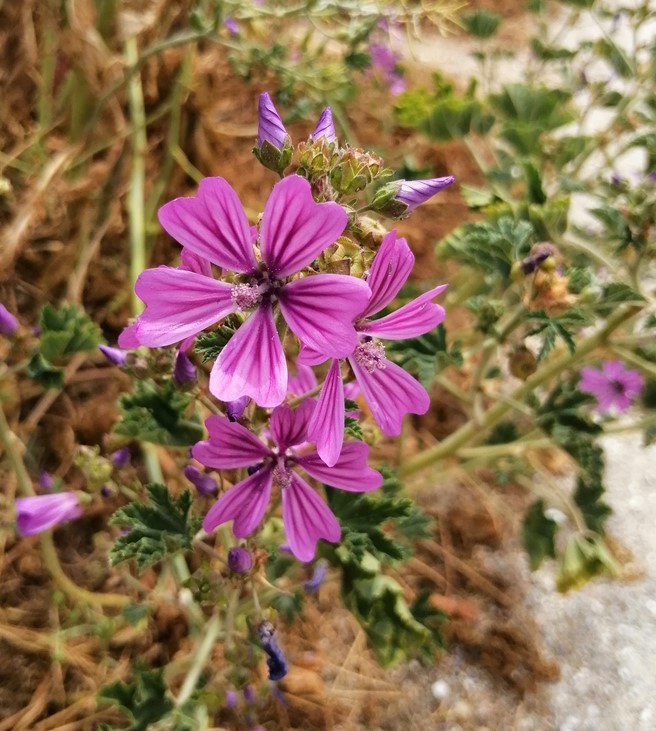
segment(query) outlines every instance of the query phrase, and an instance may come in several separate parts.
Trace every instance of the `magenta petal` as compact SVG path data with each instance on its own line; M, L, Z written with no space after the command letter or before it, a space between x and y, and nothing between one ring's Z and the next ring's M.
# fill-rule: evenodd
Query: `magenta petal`
M420 336L432 330L443 321L445 314L444 308L430 301L446 289L448 285L442 285L432 289L390 314L377 320L369 321L357 328L361 332L384 339L395 340L401 340Z
M597 395L607 389L609 379L600 371L594 368L586 367L581 370L581 378L579 384L579 389L584 392L589 393L593 395Z
M213 277L213 274L211 264L208 260L201 257L188 249L183 248L181 252L181 264L180 269L194 272L209 277Z
M321 353L327 357L341 358L351 353L359 342L352 321L365 306L371 292L364 281L351 276L331 274L318 274L293 281L282 288L279 292L279 300L282 314L290 328L306 346Z
M267 201L262 218L260 243L262 258L270 272L281 278L294 274L309 264L325 249L333 243L343 232L348 220L347 214L339 204L332 202L316 203L312 196L310 182L296 175L290 175L276 184Z
M200 183L197 197L180 197L166 204L159 210L158 216L161 225L174 239L200 257L229 270L242 273L251 272L257 270L257 262L254 254L249 224L242 206L236 193L226 180L220 177L204 178Z
M308 431L308 440L315 443L318 454L326 465L331 466L335 464L339 458L344 439L345 413L344 393L339 360L333 360L324 382L320 397L311 419Z
M392 230L384 238L380 248L372 262L367 282L373 294L361 316L365 317L377 313L386 306L394 299L412 271L415 259L409 246L404 238L396 239L396 230Z
M219 415L211 415L206 421L206 426L209 433L209 440L196 443L192 448L192 456L202 464L209 467L220 469L229 469L245 467L252 465L267 457L272 456L272 452L251 432L243 426L235 422L231 422L227 417Z
M17 527L20 534L24 536L36 534L55 527L63 522L75 519L81 516L83 512L77 495L72 492L62 492L52 494L32 496L16 499Z
M339 541L341 537L341 528L333 513L315 491L297 475L293 474L290 486L282 490L282 502L283 522L288 543L292 552L300 562L308 562L314 558L317 542L321 538L334 543Z
M359 492L371 491L380 487L383 481L382 474L368 466L367 462L369 448L365 443L358 441L352 441L344 444L338 459L334 465L329 467L320 459L318 454L314 452L297 458L298 464L309 474L316 479L328 485L348 491Z
M238 538L243 538L249 535L259 525L263 518L270 499L272 480L272 466L267 466L236 485L223 494L207 513L203 522L203 529L206 533L210 533L218 526L233 519L233 533Z
M137 331L137 321L124 329L120 334L117 341L119 346L127 350L133 350L141 346Z
M196 334L235 311L236 307L232 299L230 285L190 271L163 266L141 272L135 286L135 292L146 305L146 309L137 319L136 328L128 328L128 336L119 338L119 344L125 343L125 347L130 347L126 341L131 341L132 333L141 346L156 347L170 345Z
M297 359L297 363L304 367L307 366L319 365L328 359L326 356L315 350L301 343L301 347Z
M299 396L314 389L317 385L317 381L312 368L297 361L296 375L288 374L287 392L291 395Z
M249 396L261 407L273 407L278 405L285 399L287 380L287 367L284 353L275 325L270 304L262 303L239 328L222 351L212 369L209 384L210 392L221 401L234 401L244 396Z
M308 423L315 408L316 403L314 399L306 399L293 411L289 405L284 405L275 409L271 415L270 422L271 435L278 448L280 453L284 453L288 448L307 442L307 433Z
M352 367L364 398L383 433L389 436L398 436L401 431L403 417L406 413L425 414L430 405L430 398L423 386L399 366L387 360L384 369L377 369L370 373L356 362L354 358L348 358Z

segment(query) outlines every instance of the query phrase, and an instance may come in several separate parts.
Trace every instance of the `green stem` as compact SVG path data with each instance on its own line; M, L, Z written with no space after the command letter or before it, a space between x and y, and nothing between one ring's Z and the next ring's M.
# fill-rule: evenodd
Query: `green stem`
M635 353L625 348L615 344L611 344L611 349L614 354L624 361L634 366L643 372L648 378L656 379L656 364L653 363L644 359Z
M212 651L213 647L221 632L221 624L218 614L214 614L206 626L201 640L193 654L194 659L192 665L189 670L178 695L175 700L175 704L178 708L188 701L195 689L204 667Z
M399 468L399 477L407 477L431 466L452 455L473 438L484 432L501 420L512 407L509 402L498 402L481 415L480 420L471 420L450 435L439 444L420 453ZM586 356L597 347L605 342L609 335L621 325L639 312L641 307L618 308L609 318L601 329L580 343L575 353L567 353L545 365L531 376L517 389L511 395L512 401L521 401L530 393Z

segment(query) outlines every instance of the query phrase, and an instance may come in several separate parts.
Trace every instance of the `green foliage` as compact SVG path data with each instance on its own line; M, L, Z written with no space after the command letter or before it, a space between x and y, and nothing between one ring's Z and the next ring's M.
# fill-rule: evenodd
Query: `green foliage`
M173 702L167 694L167 689L164 680L164 670L160 669L151 671L135 667L135 677L132 683L126 684L119 681L101 688L99 695L99 700L108 702L117 706L129 720L130 725L124 728L128 731L147 731L150 725L160 720L168 714L173 708ZM104 726L105 731L113 731L108 727Z
M206 333L202 333L197 336L194 345L194 350L202 356L204 362L216 359L226 345L239 326L238 322L233 322L233 318L228 318L224 324L215 330Z
M623 303L629 303L638 304L646 302L645 298L624 282L612 282L603 286L600 299L596 306L597 311L608 314L617 308L617 306Z
M543 360L551 351L555 345L557 339L561 339L565 344L570 352L574 353L576 348L574 338L580 328L585 325L588 319L582 311L577 309L571 309L559 315L549 315L543 310L532 312L527 315L527 320L536 324L529 330L528 335L541 335L542 339L541 347L537 357L539 361Z
M117 539L110 553L110 558L113 565L132 559L136 560L137 568L140 573L169 555L191 549L193 537L200 528L200 520L189 515L192 502L192 494L188 489L174 501L165 485L153 484L146 487L150 504L132 503L120 508L114 515L111 522L128 528L129 532Z
M501 19L501 15L482 9L478 9L462 16L461 19L467 31L476 37L482 39L487 39L495 35L498 29Z
M388 357L406 370L416 375L425 387L429 387L435 375L451 364L461 366L463 361L459 342L454 342L448 349L446 337L446 329L442 323L434 330L422 336L402 341L391 341L385 346Z
M281 593L273 597L271 604L287 623L292 623L296 617L300 615L303 609L304 595L302 591L298 590L291 594Z
M508 282L512 265L516 261L520 261L528 255L534 240L534 233L532 225L525 221L515 221L511 216L504 216L496 220L467 223L457 229L443 240L440 250L440 258L451 258L465 265L484 270L488 278L499 277Z
M571 536L561 558L556 584L559 591L565 592L582 586L595 576L602 575L618 576L620 572L620 567L608 549L601 536L591 532L583 534L578 533Z
M134 392L120 397L119 403L122 419L114 428L115 433L132 439L178 447L193 445L203 437L203 427L196 413L188 419L185 415L193 401L193 394L179 391L171 380L160 385L151 379L136 382Z
M522 529L522 544L529 557L531 569L536 570L547 557L556 558L555 539L557 528L557 523L544 514L544 501L540 499L532 504L524 517Z
M28 362L26 369L26 374L43 387L47 389L54 388L61 388L64 384L64 369L50 364L38 351L33 354Z

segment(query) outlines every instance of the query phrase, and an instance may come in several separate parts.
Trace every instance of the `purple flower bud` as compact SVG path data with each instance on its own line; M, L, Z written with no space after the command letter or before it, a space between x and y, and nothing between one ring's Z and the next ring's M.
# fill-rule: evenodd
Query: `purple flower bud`
M257 145L261 149L265 142L281 152L289 143L289 136L268 92L265 92L260 95L258 109L258 132Z
M39 484L43 489L48 491L52 490L54 485L54 481L51 475L45 470L41 470L39 474Z
M244 699L248 703L253 703L256 697L254 689L250 686L246 686L242 691Z
M611 176L611 183L614 187L618 187L622 184L623 180L621 176L617 173L613 173Z
M235 708L238 702L238 697L234 690L227 690L226 695L225 704L227 708L231 709Z
M258 628L258 632L262 646L267 655L267 664L269 672L269 680L276 681L281 680L288 672L288 667L284 656L277 642L273 625L267 621L263 621Z
M454 183L455 178L452 176L443 177L425 180L401 181L400 186L395 195L395 199L407 206L405 213L408 214L414 210L417 206L425 202L443 189Z
M19 329L19 323L15 316L7 310L4 305L0 304L0 334L1 334L7 337L13 337Z
M323 136L329 144L337 141L333 120L331 108L329 105L323 111L319 119L315 129L311 136L312 140L317 141Z
M205 496L213 494L217 491L217 484L213 477L207 474L202 472L193 465L188 465L184 468L183 472L186 478L196 487L199 494Z
M16 498L17 528L21 535L26 536L39 533L54 527L65 521L79 518L83 513L77 494L70 492L63 492L53 494Z
M100 489L100 493L102 497L107 498L111 497L112 495L112 490L110 486L106 484L103 484Z
M124 447L119 449L112 453L110 458L113 465L118 468L122 468L126 466L130 463L130 457L131 459L130 451L128 447Z
M223 22L224 27L226 28L228 32L231 36L235 36L239 34L240 27L238 22L234 18L230 17L226 17Z
M176 356L173 374L173 381L178 386L182 386L195 380L197 375L196 368L184 351L180 350Z
M246 549L238 547L234 547L228 550L227 564L231 572L237 574L244 574L250 571L253 566L253 558L250 552Z
M120 366L126 366L128 351L123 349L102 345L98 345L99 349L108 360L115 365Z
M234 401L226 402L226 412L228 419L232 422L238 421L242 417L244 412L250 401L250 397L244 396Z
M306 581L304 584L305 591L309 593L316 593L324 581L327 573L328 563L323 559L318 561L315 567L313 575L310 580Z

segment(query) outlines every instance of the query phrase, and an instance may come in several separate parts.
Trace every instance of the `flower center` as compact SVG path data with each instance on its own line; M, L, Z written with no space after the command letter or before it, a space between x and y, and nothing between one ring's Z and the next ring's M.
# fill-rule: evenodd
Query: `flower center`
M250 284L242 283L233 286L231 290L231 297L233 302L239 311L243 311L255 307L261 300L262 295L258 284Z
M290 486L292 479L292 472L283 461L279 461L273 469L273 483L281 488L286 488Z
M620 381L615 379L610 381L610 386L614 393L618 395L624 394L625 390L625 385Z
M385 369L387 362L384 346L382 343L374 341L370 336L365 336L360 344L355 348L354 357L357 363L364 368L367 372L372 373L377 369Z

